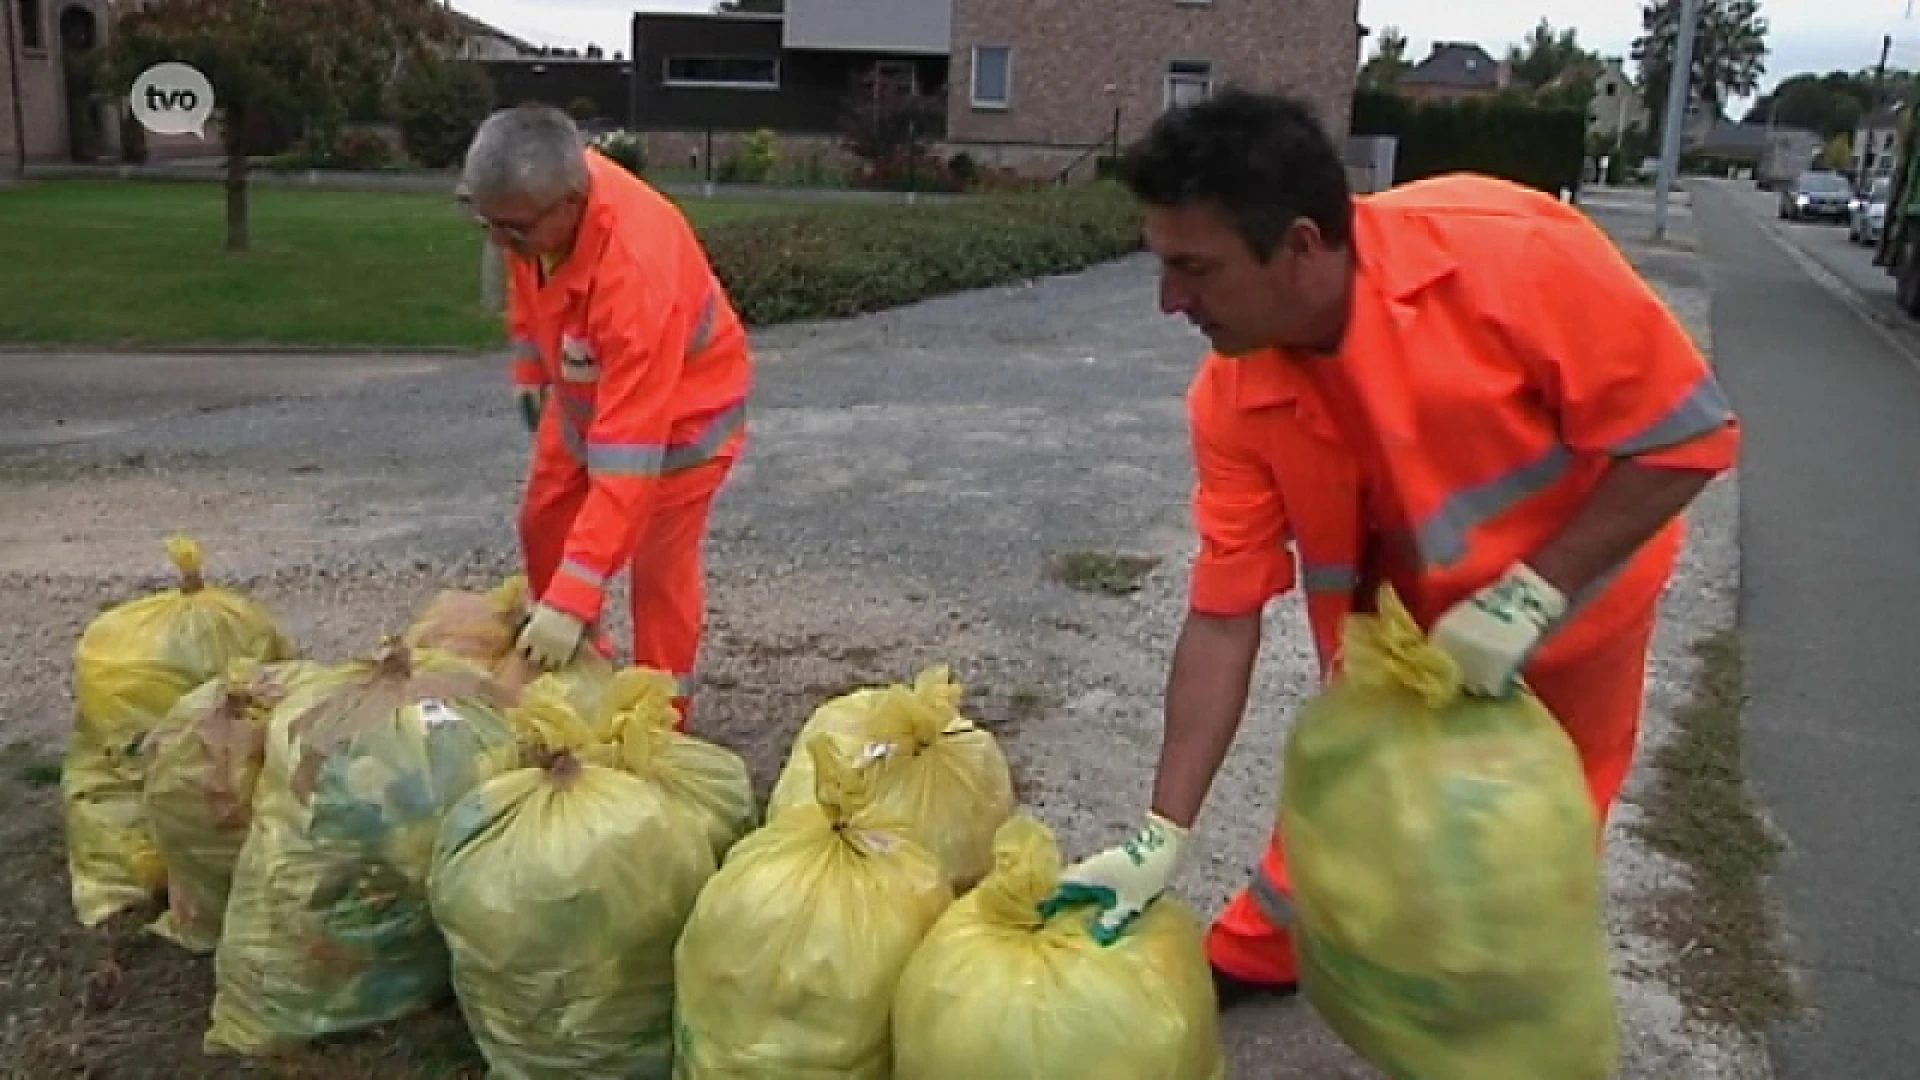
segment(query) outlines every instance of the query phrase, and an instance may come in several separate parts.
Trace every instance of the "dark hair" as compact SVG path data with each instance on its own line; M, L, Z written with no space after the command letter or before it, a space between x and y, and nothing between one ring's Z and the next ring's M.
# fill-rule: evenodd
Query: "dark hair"
M1258 259L1269 259L1287 228L1302 216L1314 221L1329 244L1343 248L1350 240L1352 201L1343 157L1308 103L1294 97L1229 87L1209 99L1168 111L1121 157L1116 175L1138 200L1150 206L1170 207L1212 201L1227 215Z

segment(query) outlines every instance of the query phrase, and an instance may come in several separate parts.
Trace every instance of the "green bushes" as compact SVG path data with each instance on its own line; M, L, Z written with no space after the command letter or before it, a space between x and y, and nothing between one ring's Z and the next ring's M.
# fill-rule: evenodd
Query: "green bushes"
M448 168L459 164L478 126L491 108L491 89L484 72L476 62L435 58L416 61L404 69L391 92L388 106L401 133L409 156L422 167L433 169Z
M702 231L717 273L750 325L851 316L905 304L940 294L1072 271L1135 252L1142 244L1136 204L1116 185L1103 184L1020 195L912 204L820 206L790 215L741 218Z
M1586 146L1585 109L1546 106L1515 96L1449 101L1417 102L1386 91L1364 90L1355 94L1352 133L1357 136L1397 136L1395 183L1404 183L1446 172L1471 171L1500 177L1557 195L1563 189L1578 191L1582 180Z

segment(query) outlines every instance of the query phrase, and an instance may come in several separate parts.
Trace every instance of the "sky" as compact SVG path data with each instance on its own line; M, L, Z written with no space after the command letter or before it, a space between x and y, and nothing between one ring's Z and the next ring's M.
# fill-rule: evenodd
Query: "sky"
M1499 57L1544 17L1557 29L1574 28L1585 47L1626 59L1640 28L1641 0L1360 0L1360 20L1375 31L1394 25L1409 39L1409 57L1424 58L1434 41L1475 41ZM1894 35L1890 66L1920 69L1920 0L1761 0L1761 14L1770 22L1770 54L1761 89L1796 72L1867 69L1878 61L1883 35ZM579 47L595 42L609 53L628 51L631 14L636 10L709 10L710 0L482 0L452 0L456 8L537 43Z

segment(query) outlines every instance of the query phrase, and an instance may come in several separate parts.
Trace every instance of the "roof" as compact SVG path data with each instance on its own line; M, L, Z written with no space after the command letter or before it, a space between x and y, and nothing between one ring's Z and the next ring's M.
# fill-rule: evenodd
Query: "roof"
M1766 124L1721 124L1714 126L1700 142L1693 148L1694 152L1708 154L1763 154L1768 150L1772 137Z
M445 9L462 31L470 35L490 37L504 41L520 49L530 51L538 47L533 44L508 32L447 5Z
M1403 84L1466 87L1493 87L1499 84L1499 64L1482 47L1473 43L1437 42L1426 59L1401 75L1397 81Z
M1892 105L1886 105L1875 110L1862 119L1861 129L1884 130L1897 128L1897 121L1898 109Z

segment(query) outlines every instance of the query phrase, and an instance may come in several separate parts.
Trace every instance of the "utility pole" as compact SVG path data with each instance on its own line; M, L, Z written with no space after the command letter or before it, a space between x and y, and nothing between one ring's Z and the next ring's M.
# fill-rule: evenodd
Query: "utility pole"
M1865 130L1868 145L1856 148L1860 164L1855 183L1864 198L1870 168L1869 161L1873 151L1872 143L1875 133L1872 123L1874 117L1886 104L1884 89L1886 72L1893 37L1883 34L1883 45L1876 71L1871 107L1868 111Z
M1664 241L1667 233L1668 205L1678 168L1685 114L1691 91L1691 71L1698 20L1698 0L1680 0L1681 11L1676 44L1672 59L1665 120L1662 135L1662 152L1656 187L1654 241Z

